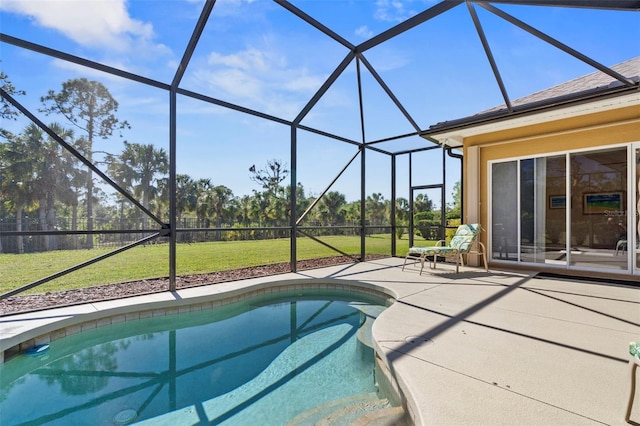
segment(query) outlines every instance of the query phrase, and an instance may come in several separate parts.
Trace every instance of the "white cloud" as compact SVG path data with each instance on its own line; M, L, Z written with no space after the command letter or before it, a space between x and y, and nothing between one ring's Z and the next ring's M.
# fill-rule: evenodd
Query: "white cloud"
M374 13L375 19L388 22L401 22L414 15L416 12L406 8L406 2L399 0L376 0L376 9Z
M279 116L286 116L290 117L298 112L300 108L322 84L324 78L311 72L303 66L295 67L290 67L286 56L278 53L276 49L262 50L252 47L226 56L215 51L208 56L207 65L199 68L194 74L198 85L207 87L206 92L215 97L244 105L249 105L253 108Z
M255 99L262 97L264 83L263 85L261 81L250 74L239 69L223 69L208 73L208 81L210 85L222 89L226 92L242 98Z
M355 32L356 35L365 39L369 39L369 38L373 37L374 33L365 25L356 29Z
M315 76L307 75L304 73L300 75L292 76L288 81L284 82L283 87L292 92L311 93L319 88L322 83L318 77L319 76ZM294 70L294 74L298 74L300 73Z
M268 71L266 62L269 58L265 58L265 53L253 48L234 54L228 55L222 55L215 52L211 53L208 60L209 64L214 65L223 65L230 68L234 68L246 71L254 70L256 71L263 72Z
M131 18L128 13L125 0L67 0L63 1L55 0L1 0L0 9L6 12L11 12L28 16L35 24L58 31L82 46L89 47L96 47L116 51L127 51L133 48L138 49L142 46L149 48L165 50L164 45L153 46L151 41L155 35L151 24Z

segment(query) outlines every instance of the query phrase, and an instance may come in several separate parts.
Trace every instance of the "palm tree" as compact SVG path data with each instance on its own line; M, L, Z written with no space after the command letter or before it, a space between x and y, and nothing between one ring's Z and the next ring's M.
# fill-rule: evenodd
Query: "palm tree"
M71 214L71 220L70 229L74 230L78 230L78 212L80 204L81 196L86 187L87 175L87 171L82 166L79 160L67 150L63 149L60 155L62 159L61 173L64 182L60 186L60 190L58 197L64 206L69 206ZM78 246L78 235L69 236L75 240L74 248ZM66 133L72 130L65 130L58 134L65 136ZM78 141L74 142L77 146ZM71 132L68 136L71 137Z
M41 229L45 231L52 230L56 227L56 200L67 201L71 199L71 180L76 173L75 167L77 162L70 154L63 150L62 146L54 139L49 136L45 141L43 132L34 125L29 125L29 132L33 149L37 150L36 177L34 188L35 194L39 201L38 206ZM63 128L59 123L52 123L48 127L62 139L69 142L73 135L73 130ZM44 235L44 250L57 249L57 241L55 236Z
M384 198L381 193L375 193L370 196L368 196L365 203L366 207L366 211L372 225L377 225L384 224L385 220L385 214L387 207Z
M201 197L203 204L202 206L207 218L211 217L215 217L215 227L220 228L225 220L229 218L229 208L234 198L232 190L227 187L222 185L214 186L209 185L204 192ZM216 230L214 238L217 240L221 240L221 232Z
M454 185L452 195L453 202L451 203L449 211L447 215L447 219L457 219L461 218L461 182L457 181Z
M148 209L151 201L158 195L158 183L161 178L168 173L169 166L167 153L161 148L156 150L152 144L147 145L134 143L125 142L125 147L121 154L116 158L112 156L108 156L109 166L109 172L115 175L121 184L125 185L125 189L132 191L135 196L139 198L142 206ZM142 228L146 230L148 218L146 214L142 214Z
M227 209L229 208L234 198L233 193L231 189L223 185L219 185L212 188L214 196L214 200L213 204L214 212L216 220L216 227L220 227L225 219L228 219Z
M432 200L425 194L420 193L416 197L414 204L414 212L418 213L423 212L430 212L433 210L434 204Z
M340 225L344 223L345 216L345 212L342 210L346 203L345 195L336 191L332 191L326 193L319 202L320 216L324 223L330 225Z
M351 202L347 204L344 208L345 214L345 218L349 223L354 224L358 224L361 219L361 206L360 201L354 201L356 202Z
M409 203L407 199L402 197L396 197L396 217L397 221L403 224L407 224L409 217Z
M198 195L196 192L196 184L190 176L185 174L178 174L176 177L176 218L179 225L182 221L183 213L196 210Z
M197 227L208 227L208 214L210 210L211 199L209 191L212 186L211 180L209 179L202 178L195 182L195 193L197 194L197 198L195 210L197 221Z
M252 197L248 195L245 195L240 198L239 203L239 208L238 221L242 223L243 226L247 227L251 222L251 207Z
M24 135L14 135L8 132L4 135L7 139L7 143L0 145L1 149L0 154L2 169L2 177L0 180L0 188L10 212L14 212L16 223L16 232L22 232L23 216L24 210L36 204L33 188L34 184L34 166L35 162L32 157L34 153L30 148L28 142L28 138ZM19 234L16 238L17 252L21 254L24 253L24 238Z
M398 239L401 239L405 231L405 227L407 226L409 218L409 201L405 198L399 196L396 200L396 235Z
M55 171L56 143L47 146L44 137L44 133L39 127L32 123L26 126L21 135L22 140L25 148L31 153L30 157L31 189L35 208L37 208L39 219L39 230L47 230L48 228L46 219L47 207L49 203L53 204L54 193L56 180ZM49 237L45 235L44 242L44 248L48 250ZM49 160L53 161L54 164L48 165Z
M311 202L312 201L306 198L303 185L299 182L296 186L296 203L297 211L295 212L295 216L296 220L302 212L306 211ZM286 188L286 192L287 208L286 214L287 222L290 222L292 212L291 211L291 187L289 184Z
M269 198L265 193L258 192L254 190L254 194L251 198L251 217L258 225L260 227L265 225L268 218Z
M157 178L155 183L155 196L149 201L150 205L150 211L158 217L162 219L166 222L168 221L169 213L169 180L168 176Z

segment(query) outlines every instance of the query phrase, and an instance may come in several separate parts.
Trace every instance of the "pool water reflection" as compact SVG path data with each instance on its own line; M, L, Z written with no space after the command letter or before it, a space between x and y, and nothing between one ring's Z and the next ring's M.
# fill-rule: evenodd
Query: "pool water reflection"
M0 367L0 424L5 425L30 424L126 424L134 421L152 424L190 424L200 423L239 425L255 423L281 425L306 410L330 401L375 391L373 350L363 339L372 321L384 308L382 301L333 292L321 295L315 294L278 295L279 299L252 299L215 309L128 322L92 330L53 342L49 351L40 357L19 356Z

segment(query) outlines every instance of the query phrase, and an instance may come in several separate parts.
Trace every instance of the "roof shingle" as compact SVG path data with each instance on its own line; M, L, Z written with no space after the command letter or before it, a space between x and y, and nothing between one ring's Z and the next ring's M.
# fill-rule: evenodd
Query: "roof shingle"
M623 84L621 82L606 73L599 71L591 73L557 85L534 93L512 101L512 106L520 106L561 97L582 92L618 86ZM610 67L610 69L636 82L640 81L640 56L639 56ZM481 112L479 114L506 109L506 104L501 105Z

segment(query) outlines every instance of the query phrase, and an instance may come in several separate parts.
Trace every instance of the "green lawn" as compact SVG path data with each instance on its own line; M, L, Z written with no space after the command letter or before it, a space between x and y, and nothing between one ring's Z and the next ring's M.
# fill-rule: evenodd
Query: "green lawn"
M217 242L182 244L177 245L177 275L187 275L220 271L285 262L289 262L290 246L290 239L276 239L272 240ZM168 244L156 244L136 247L48 282L29 291L29 293L38 293L168 276L169 248ZM0 294L17 288L113 251L113 249L94 249L90 250L70 250L23 254L0 254ZM335 256L340 254L308 238L298 238L297 243L298 260ZM353 236L325 236L321 240L349 254L360 255L360 238ZM391 250L390 234L366 237L366 254L390 255ZM407 236L400 240L396 240L398 255L404 256L408 248Z

